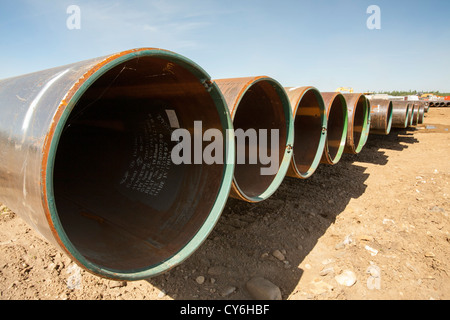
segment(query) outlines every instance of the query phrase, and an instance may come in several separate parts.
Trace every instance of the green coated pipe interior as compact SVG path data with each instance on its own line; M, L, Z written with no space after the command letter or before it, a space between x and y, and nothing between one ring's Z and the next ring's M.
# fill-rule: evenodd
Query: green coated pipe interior
M393 110L393 105L392 101L389 103L387 117L387 121L386 134L389 134L391 130L392 126Z
M319 91L312 87L305 91L300 99L294 116L295 136L295 141L293 151L293 160L297 175L303 178L308 178L314 173L320 163L325 145L327 135L326 130L328 126L327 116L323 99Z
M348 111L345 99L341 94L338 99L334 99L330 111L328 118L327 142L326 146L328 154L332 163L338 163L343 154L346 142L348 126Z
M404 124L404 128L407 128L408 127L410 111L410 105L407 105L406 108L406 115Z
M241 129L245 132L250 129L254 129L258 134L260 129L268 130L269 137L267 142L267 146L263 146L259 143L255 146L250 144L245 140L246 160L243 164L236 163L234 177L235 185L240 194L246 201L253 202L260 202L270 197L278 188L282 182L288 169L292 155L291 147L294 142L294 130L291 107L289 100L282 86L275 80L268 78L261 78L256 81L243 92L239 101L233 124L235 130ZM251 148L257 148L256 154L274 154L275 151L278 156L278 166L274 174L266 175L261 175L261 168L267 167L267 164L262 164L259 155L256 164L251 164L248 158ZM278 130L278 140L276 144L270 140L270 134L271 130ZM239 144L235 147L239 150Z
M355 147L355 153L360 153L367 141L369 133L370 127L370 109L367 100L364 96L360 96L356 104L354 114L353 131L353 135Z
M417 108L413 105L412 104L410 111L409 116L410 114L409 121L409 126L413 126L414 124L414 118L415 108Z
M193 121L202 121L203 129L216 128L224 131L233 127L223 96L214 84L206 89L204 84L208 77L201 69L190 61L174 53L149 51L124 56L109 63L87 79L69 103L58 125L51 145L46 178L51 217L64 247L78 263L97 275L115 279L135 280L147 278L164 272L183 261L197 249L215 225L227 200L232 181L234 164L226 162L221 164L175 165L169 156L175 142L171 140L171 134L178 126L192 131ZM234 140L223 140L229 157L234 158Z

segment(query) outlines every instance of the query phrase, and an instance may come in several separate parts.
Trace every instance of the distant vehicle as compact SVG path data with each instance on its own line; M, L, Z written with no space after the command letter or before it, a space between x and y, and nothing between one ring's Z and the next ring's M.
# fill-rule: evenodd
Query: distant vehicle
M421 95L420 98L423 99L434 99L438 98L433 94L429 93L425 93Z

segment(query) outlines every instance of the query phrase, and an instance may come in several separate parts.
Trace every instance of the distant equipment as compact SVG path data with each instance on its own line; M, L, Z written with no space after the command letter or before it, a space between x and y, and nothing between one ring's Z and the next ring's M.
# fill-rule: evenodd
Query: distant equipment
M339 87L341 88L338 88L334 91L337 92L346 92L353 93L353 88L343 87Z

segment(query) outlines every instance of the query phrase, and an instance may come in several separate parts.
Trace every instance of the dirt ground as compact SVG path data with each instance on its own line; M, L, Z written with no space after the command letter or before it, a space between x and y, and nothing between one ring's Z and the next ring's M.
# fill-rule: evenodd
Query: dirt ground
M258 204L249 204L230 199L217 225L206 241L188 260L163 275L146 280L131 282L121 282L102 279L85 271L81 271L67 258L4 206L0 206L0 300L94 300L161 300L181 299L200 300L251 300L245 285L253 276L261 276L279 287L284 300L345 300L368 299L409 300L450 299L450 201L450 133L450 108L430 108L422 125L404 130L395 129L387 136L371 135L364 149L357 155L345 155L336 166L321 165L313 176L305 181L287 178L271 198ZM339 281L350 270L355 278L347 285Z

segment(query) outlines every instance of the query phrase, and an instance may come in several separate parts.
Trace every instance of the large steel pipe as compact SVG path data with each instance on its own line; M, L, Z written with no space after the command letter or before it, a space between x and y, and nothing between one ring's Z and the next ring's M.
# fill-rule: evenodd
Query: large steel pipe
M285 88L289 97L294 119L294 130L295 134L292 159L287 174L288 176L303 179L310 177L315 171L320 163L325 146L327 131L327 119L325 107L323 99L318 89L311 86L303 86L305 87Z
M223 79L214 80L223 94L228 105L235 130L236 150L236 160L234 177L230 197L253 203L263 201L272 195L278 188L285 176L292 156L292 149L294 141L294 131L293 118L289 99L283 87L275 80L266 76ZM273 161L268 162L260 155L271 156Z
M423 113L426 113L427 112L428 104L424 103L424 101L418 101L414 102L417 103L422 110L423 108Z
M413 116L412 125L415 126L423 123L424 113L424 108L418 103L414 103L414 110L412 116Z
M408 102L404 101L392 101L392 106L393 110L392 115L392 127L397 128L407 128L409 124L409 114L411 106L412 105Z
M346 145L343 153L357 154L360 153L366 142L370 131L370 112L367 98L362 93L344 93L348 110L348 129Z
M418 124L423 124L424 120L425 109L423 105L419 105L418 116L418 121L417 119Z
M346 101L343 95L338 92L323 92L322 95L325 104L327 117L327 136L323 154L321 159L321 163L333 165L339 162L343 154L346 142L348 127L348 113Z
M48 240L60 248L83 268L97 275L111 279L134 280L143 279L162 273L180 263L193 253L206 238L220 216L229 194L233 173L233 163L223 162L210 165L185 163L178 165L171 160L171 152L178 142L172 140L172 134L177 127L192 133L195 121L201 121L203 130L216 129L222 132L234 129L223 96L206 72L190 60L175 53L158 49L142 48L0 81L0 201L8 206ZM233 140L222 146L234 153Z
M383 135L389 135L392 125L393 105L391 100L379 99L371 99L370 102L370 111L371 115L370 128L370 133L378 134Z

